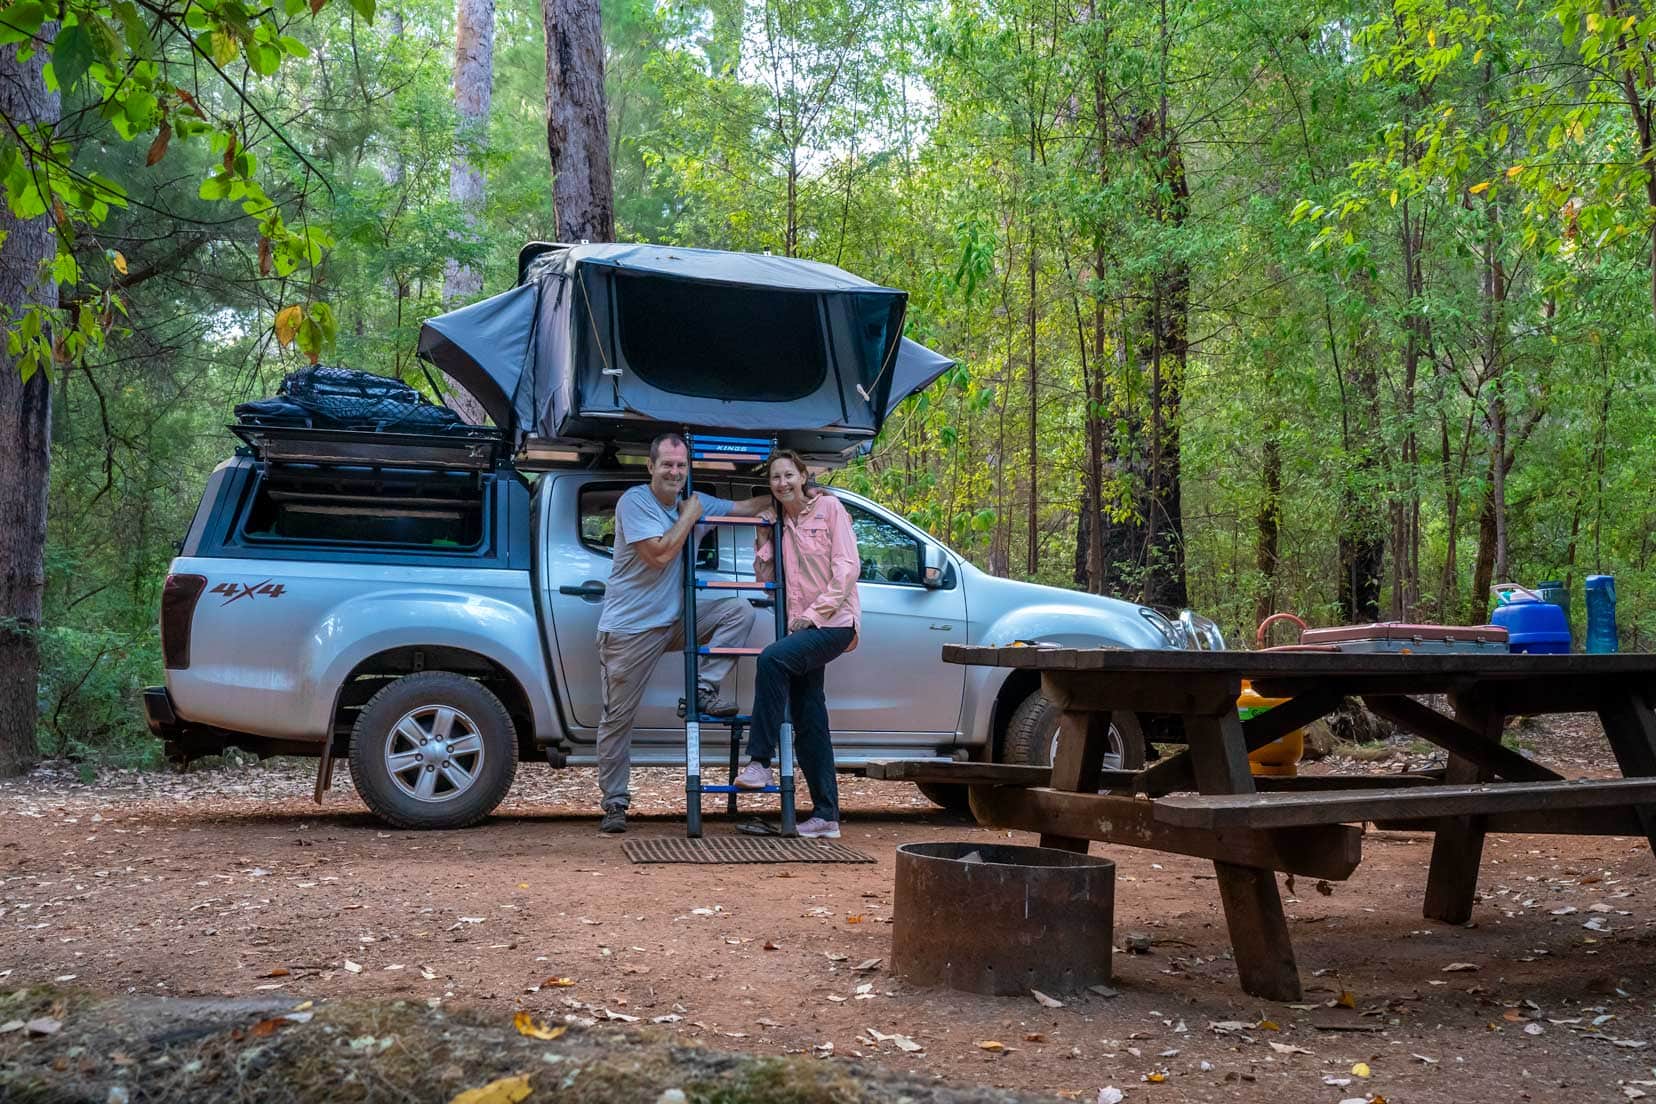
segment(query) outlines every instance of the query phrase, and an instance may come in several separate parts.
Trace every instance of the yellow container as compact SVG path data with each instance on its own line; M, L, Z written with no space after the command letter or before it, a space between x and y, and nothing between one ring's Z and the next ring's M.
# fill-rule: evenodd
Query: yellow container
M1297 765L1305 747L1303 730L1297 729L1249 754L1250 773L1259 776L1280 776L1291 777L1297 775ZM1243 680L1241 692L1237 700L1239 716L1244 720L1282 704L1289 700L1282 698L1266 698L1254 692L1248 680Z

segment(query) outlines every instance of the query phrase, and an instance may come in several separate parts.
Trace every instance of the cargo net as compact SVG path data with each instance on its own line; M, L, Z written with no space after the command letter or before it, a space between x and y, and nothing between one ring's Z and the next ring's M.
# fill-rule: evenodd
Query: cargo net
M374 374L335 367L318 366L290 374L284 379L278 394L308 411L318 422L343 426L414 430L444 429L457 423L459 418L452 410L431 404L412 387L402 381Z

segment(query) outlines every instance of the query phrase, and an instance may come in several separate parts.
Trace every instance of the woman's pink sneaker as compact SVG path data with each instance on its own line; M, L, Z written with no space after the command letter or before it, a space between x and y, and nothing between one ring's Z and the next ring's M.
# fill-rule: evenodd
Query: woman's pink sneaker
M817 838L836 839L840 838L839 821L827 821L817 817L812 817L797 826L797 835L804 838Z
M774 784L770 768L755 762L749 761L739 772L733 780L733 785L739 789L750 790L761 790Z

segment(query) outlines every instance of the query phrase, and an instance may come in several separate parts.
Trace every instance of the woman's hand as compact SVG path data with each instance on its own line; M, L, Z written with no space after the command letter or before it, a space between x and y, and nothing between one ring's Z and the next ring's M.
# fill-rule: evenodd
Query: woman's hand
M797 615L789 619L788 626L788 632L798 632L815 626L807 617Z

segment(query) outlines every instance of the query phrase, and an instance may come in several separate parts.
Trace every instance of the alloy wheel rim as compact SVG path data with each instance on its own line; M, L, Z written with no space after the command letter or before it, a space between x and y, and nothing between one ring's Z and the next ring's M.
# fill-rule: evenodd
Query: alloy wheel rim
M1103 757L1102 765L1104 769L1113 770L1122 769L1122 760L1123 738L1119 729L1113 723L1109 729L1109 742L1110 748ZM1059 730L1055 725L1048 740L1048 765L1055 764L1059 737Z
M484 766L485 752L481 734L475 722L465 713L451 706L431 704L410 709L392 726L384 742L383 757L390 779L402 794L424 803L440 803L454 800L473 788Z

